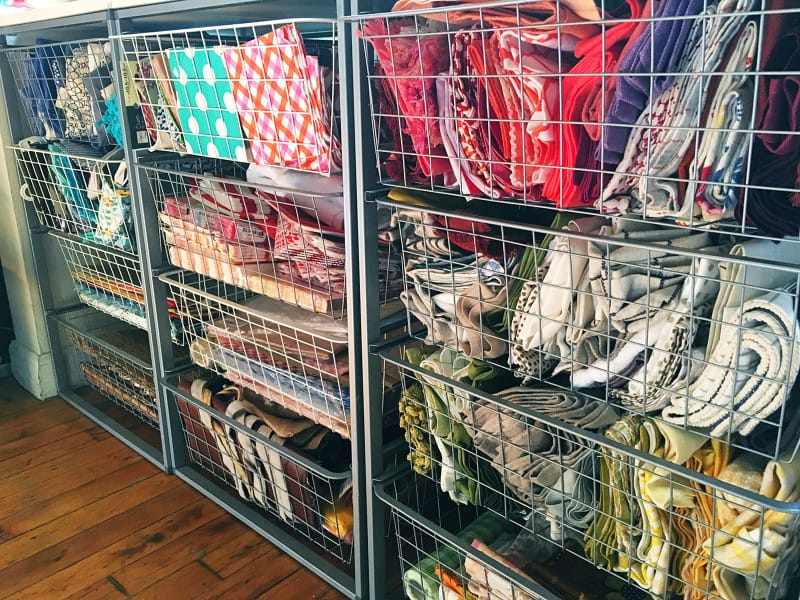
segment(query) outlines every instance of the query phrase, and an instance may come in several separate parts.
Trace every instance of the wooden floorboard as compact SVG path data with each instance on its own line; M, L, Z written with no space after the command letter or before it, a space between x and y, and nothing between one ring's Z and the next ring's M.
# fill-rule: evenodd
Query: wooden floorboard
M125 598L279 598L283 600L338 600L345 597L178 478L167 476L58 398L40 403L11 380L1 380L0 395L0 598L17 599L44 598L104 599Z

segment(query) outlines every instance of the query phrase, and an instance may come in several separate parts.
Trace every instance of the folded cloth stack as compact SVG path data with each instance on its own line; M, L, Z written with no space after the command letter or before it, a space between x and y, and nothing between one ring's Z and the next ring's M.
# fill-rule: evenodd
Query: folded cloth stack
M793 13L782 13L786 0L771 0L763 26L763 40L758 40L758 25L748 18L753 0L720 0L708 4L695 0L668 0L656 3L634 0L590 8L546 2L472 9L467 3L400 0L392 10L427 9L422 16L365 20L361 34L376 50L379 104L391 131L388 150L382 150L388 177L397 181L451 187L468 196L505 197L552 201L563 207L595 205L607 212L639 212L651 217L672 216L680 222L715 221L737 215L774 236L796 234L800 216L793 198L799 179L794 102L797 95L798 20ZM753 112L758 130L752 154L747 143L748 116ZM753 70L757 66L767 73L755 99ZM752 185L744 213L741 189L746 182ZM602 30L591 21L601 18L611 19ZM598 173L603 170L614 174L610 179Z
M439 217L409 209L401 209L394 214L394 225L399 228L403 251L406 287L399 297L410 312L427 327L426 342L441 343L460 350L470 357L485 359L500 357L507 352L507 344L500 334L506 326L503 322L506 309L508 286L516 275L518 262L516 247L509 245L506 256L500 251L500 258L493 258L494 244L491 240L491 229L487 224L483 230L484 238L479 234L482 224L476 219L459 219Z
M501 487L500 479L495 471L485 461L477 460L472 440L465 426L466 413L470 410L470 400L468 394L444 383L432 376L417 373L416 377L422 389L427 420L423 434L429 439L428 448L435 445L439 459L430 456L430 462L437 465L439 483L442 491L448 493L452 500L461 504L482 504L490 507L498 499L495 494ZM447 348L427 353L415 348L411 348L406 351L408 361L431 373L474 387L479 383L478 379L491 376L492 368L487 374L475 370L471 360L462 354ZM417 454L424 448L420 445L416 445ZM417 426L406 422L407 426Z
M601 449L599 503L593 520L585 535L586 556L607 569L630 574L632 580L655 596L662 596L669 592L682 592L681 575L694 569L688 564L697 558L690 551L698 546L698 541L709 521L705 520L710 497L696 483L645 460L636 459L609 446ZM611 426L604 435L612 441L636 448L659 458L705 473L721 470L727 459L727 451L720 442L706 440L704 436L672 427L662 422L636 416L627 416Z
M744 35L740 34L753 0L722 0L701 13L700 18L694 19L676 68L679 74L668 87L654 97L653 102L641 111L626 145L624 154L597 205L611 211L617 206L606 201L614 197L624 196L624 208L641 212L649 216L680 215L689 221L694 213L693 192L686 203L688 214L682 214L684 199L679 197L677 181L661 179L673 176L696 137L691 128L699 119L706 101L707 80L700 74L717 70L730 44L734 44L733 55L726 66L745 72L753 62L755 51L756 27L747 27ZM736 154L730 160L743 160L745 147L741 145L730 150ZM608 119L613 122L614 106L614 101ZM695 158L705 160L704 152ZM732 215L733 204L727 210Z
M238 493L245 499L271 510L287 521L298 520L316 527L318 521L317 502L326 500L330 503L334 500L316 496L314 489L329 489L329 486L315 486L313 479L315 475L290 456L261 441L254 433L264 437L274 443L316 458L332 451L343 457L348 456L347 444L331 431L235 386L229 385L214 393L213 389L219 386L217 382L201 379L191 381L190 391L196 399L226 415L242 427L236 428L214 418L212 411L198 410L200 422L213 437L223 464L233 477Z
M232 381L249 388L277 403L287 404L289 397L293 403L292 409L318 422L325 424L330 420L346 425L349 419L350 394L348 388L311 376L299 376L288 370L259 362L250 358L244 354L230 350L223 346L203 338L197 338L191 345L190 349L193 362L202 367L216 370Z
M555 75L560 63L571 64L576 43L600 32L598 26L581 21L581 17L600 19L597 7L576 3L577 13L568 5L557 6L554 2L524 3L515 8L501 7L449 10L449 3L397 2L394 9L442 7L443 12L426 14L426 19L379 19L365 21L361 34L376 49L383 78L397 84L380 88L391 97L387 103L405 121L402 129L410 135L422 176L415 173L414 178L458 188L463 194L496 196L505 193L538 199L541 185L558 159L557 143L558 127L551 122L562 119ZM403 139L395 131L394 142Z
M464 426L472 438L474 447L489 459L507 487L528 507L532 507L546 516L550 524L549 538L561 543L565 537L581 537L593 517L595 457L596 451L580 438L537 421L535 415L542 415L593 431L601 430L618 420L618 414L614 408L603 402L586 400L565 392L541 388L516 387L497 392L498 397L518 408L514 410L478 399L473 400L470 409L465 411Z
M207 337L210 342L259 362L267 363L275 367L288 370L301 376L309 375L338 384L347 385L349 368L346 325L322 315L311 314L291 306L260 296L242 302L243 311L222 317L207 325Z

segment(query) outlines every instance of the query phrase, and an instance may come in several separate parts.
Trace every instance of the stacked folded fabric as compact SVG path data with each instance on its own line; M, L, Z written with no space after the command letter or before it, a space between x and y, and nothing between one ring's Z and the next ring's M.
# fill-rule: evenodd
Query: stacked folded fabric
M217 468L224 467L232 478L233 484L241 497L271 511L287 522L297 522L335 532L343 541L348 541L353 530L345 528L345 523L352 520L352 500L347 505L348 487L338 480L322 481L317 475L287 453L277 450L274 446L285 447L310 457L329 469L347 469L350 450L348 444L336 434L296 414L236 386L222 386L221 382L200 378L184 382L180 386L210 409L200 409L184 401L180 405L185 426L192 431L190 446L200 454L198 460L212 460ZM216 418L211 408L227 416L241 426L235 428ZM260 437L270 440L273 445L264 444ZM335 505L336 509L331 511L324 508ZM201 436L198 425L206 431Z
M97 42L75 45L63 45L39 38L31 51L31 55L25 57L17 68L21 71L15 74L21 86L19 92L33 132L51 141L62 138L89 142L96 148L105 148L121 143L103 122L108 108L107 103L114 100L110 44Z
M134 81L152 150L169 150L216 158L284 167L328 175L341 167L341 151L334 125L334 74L323 55L314 55L307 51L301 34L294 24L286 24L238 46L196 46L178 47L162 52L143 52L139 58Z
M285 168L250 165L247 183L217 178L209 174L184 178L185 196L164 196L160 220L171 263L260 294L283 300L317 312L330 312L342 309L346 295L344 222L345 214L341 177L291 171ZM401 269L398 256L392 254L390 243L384 243L380 249L378 260L383 301L396 298L402 286Z
M774 236L796 235L800 226L800 210L796 195L800 146L796 143L799 120L795 116L800 22L794 13L784 14L787 0L769 0L760 40L758 24L747 16L754 6L753 0L668 0L656 3L634 0L606 4L602 15L593 2L584 6L529 1L515 6L469 7L470 2L399 0L393 11L427 9L420 15L365 20L360 34L375 50L379 64L375 72L379 106L390 135L378 152L384 157L387 178L405 185L445 186L468 196L553 201L560 207L594 206L608 212L634 212L691 223L738 217ZM751 154L748 132L753 114L757 130ZM764 71L763 84L756 85L755 68ZM752 184L744 210L744 184ZM601 29L594 21L608 19Z

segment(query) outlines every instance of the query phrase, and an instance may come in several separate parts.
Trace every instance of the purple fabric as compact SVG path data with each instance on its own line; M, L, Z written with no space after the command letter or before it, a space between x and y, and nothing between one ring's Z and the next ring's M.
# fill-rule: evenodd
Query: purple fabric
M654 97L658 96L669 87L674 77L666 75L651 77L637 74L644 73L669 73L675 70L679 61L695 16L703 10L703 0L663 0L656 11L656 18L685 16L690 18L654 22L649 24L621 58L619 63L617 85L607 113L602 146L604 163L607 169L614 169L622 159L632 128L647 105L651 90L651 80Z

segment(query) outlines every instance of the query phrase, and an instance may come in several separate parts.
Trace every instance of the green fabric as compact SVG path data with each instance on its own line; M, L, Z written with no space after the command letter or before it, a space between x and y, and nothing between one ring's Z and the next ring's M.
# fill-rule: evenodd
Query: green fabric
M439 545L431 554L419 562L416 566L406 570L403 576L404 590L407 597L412 600L439 600L440 581L435 572L436 566L440 565L452 572L457 574L461 572L462 562L462 555L450 546ZM469 545L477 538L487 544L493 543L508 527L507 521L501 516L493 512L485 512L456 535Z

